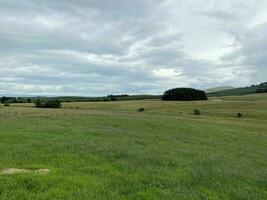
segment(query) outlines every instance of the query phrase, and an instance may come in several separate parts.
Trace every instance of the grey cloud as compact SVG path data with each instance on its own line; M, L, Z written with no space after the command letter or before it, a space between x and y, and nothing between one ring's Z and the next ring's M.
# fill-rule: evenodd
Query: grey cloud
M267 4L264 0L232 1L228 0L224 1L189 0L185 1L165 0L156 1L150 0L135 0L131 1L119 0L113 1L85 0L61 0L57 1L47 0L1 0L0 5L0 93L5 94L28 94L93 95L103 95L113 93L160 93L169 87L188 86L203 88L212 86L233 84L237 86L262 81L266 75L266 25L267 17L264 13ZM255 76L260 70L262 75Z
M223 56L222 59L229 62L234 62L239 64L239 68L244 68L253 72L250 75L257 79L258 82L265 81L267 73L267 56L266 58L267 52L267 22L265 22L252 27L247 29L242 34L241 32L239 38L234 42L237 47L234 51Z

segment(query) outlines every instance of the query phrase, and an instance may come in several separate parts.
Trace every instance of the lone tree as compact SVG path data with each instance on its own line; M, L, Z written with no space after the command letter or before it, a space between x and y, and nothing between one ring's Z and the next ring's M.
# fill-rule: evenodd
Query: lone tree
M206 94L204 91L191 88L176 88L165 91L165 92L162 97L162 100L173 101L189 101L202 100L206 100L208 99Z

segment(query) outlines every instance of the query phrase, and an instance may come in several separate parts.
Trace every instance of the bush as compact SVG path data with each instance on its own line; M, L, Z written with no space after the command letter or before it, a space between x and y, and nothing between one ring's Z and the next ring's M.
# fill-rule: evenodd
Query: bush
M61 102L58 100L50 100L45 102L45 107L48 108L60 108L61 106Z
M144 112L146 110L142 107L138 109L138 112Z
M200 110L196 109L195 108L193 112L195 116L196 115L200 115L201 114Z
M242 113L238 113L235 115L239 118L240 118L244 115Z
M4 103L5 108L6 107L9 107L11 105L8 103Z
M59 108L61 107L61 103L60 100L50 100L42 101L39 99L37 99L36 103L35 101L35 106L39 108Z
M206 94L204 91L191 88L176 88L165 91L165 92L162 97L162 100L177 101L189 101L202 100L206 100L208 99Z
M39 107L44 107L44 103L39 99L38 99L34 102L36 107L41 108Z

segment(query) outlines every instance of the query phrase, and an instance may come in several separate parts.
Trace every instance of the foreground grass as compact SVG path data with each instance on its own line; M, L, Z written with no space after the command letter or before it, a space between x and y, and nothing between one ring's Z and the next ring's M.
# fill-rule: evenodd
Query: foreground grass
M64 109L57 110L16 107L0 108L0 170L13 167L27 169L50 169L50 173L46 175L30 173L24 174L0 175L0 199L128 199L267 199L267 193L267 99L265 95L253 95L255 96L222 98L222 101L194 102L127 101L123 102L89 103L72 103L64 104ZM202 111L202 116L193 116L192 112L195 107ZM239 119L235 117L236 112L242 112L245 116ZM136 110L140 107L145 107L145 112L139 114Z

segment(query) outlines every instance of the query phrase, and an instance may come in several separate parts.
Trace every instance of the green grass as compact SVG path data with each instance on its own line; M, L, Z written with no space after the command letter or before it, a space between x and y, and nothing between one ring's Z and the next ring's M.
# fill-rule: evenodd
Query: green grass
M32 104L17 104L0 108L0 170L11 168L35 169L46 168L51 170L48 175L32 174L26 174L0 175L0 200L27 199L71 199L75 200L100 199L245 199L267 199L267 94L236 97L212 98L208 101L194 102L163 102L155 100L108 102L64 103L62 109L42 109L32 108ZM195 108L201 111L201 116L192 115ZM236 112L242 112L243 118L236 118ZM145 107L145 111L140 113L136 110L141 107Z

